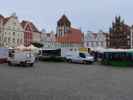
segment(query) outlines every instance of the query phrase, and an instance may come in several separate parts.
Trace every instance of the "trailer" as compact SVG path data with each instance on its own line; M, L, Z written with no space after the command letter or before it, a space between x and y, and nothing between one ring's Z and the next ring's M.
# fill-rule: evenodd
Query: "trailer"
M43 50L39 50L38 60L39 58L39 60L48 61L63 61L64 59L65 58L61 56L61 49L41 49Z
M125 50L127 49L123 50L125 49L121 50L123 49L107 49L109 50L105 50L102 54L101 59L102 57L101 64L115 66L127 67L128 66L133 66L133 51L129 49Z

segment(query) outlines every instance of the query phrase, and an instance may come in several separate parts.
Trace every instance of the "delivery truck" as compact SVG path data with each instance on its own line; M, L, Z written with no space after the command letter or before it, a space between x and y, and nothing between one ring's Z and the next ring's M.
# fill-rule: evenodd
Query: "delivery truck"
M25 51L17 52L13 51L15 52L11 52L10 51L9 56L7 61L9 66L16 65L29 66L33 66L35 62L35 58L33 54L31 52Z

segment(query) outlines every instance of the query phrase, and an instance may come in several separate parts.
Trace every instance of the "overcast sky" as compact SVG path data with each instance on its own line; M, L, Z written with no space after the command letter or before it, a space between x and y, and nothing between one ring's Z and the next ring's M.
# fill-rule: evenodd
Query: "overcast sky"
M8 16L15 12L21 21L23 19L33 21L37 27L38 25L39 29L45 28L47 31L54 30L55 32L56 27L56 23L58 19L63 15L61 14L66 14L70 20L73 26L78 28L82 28L83 31L87 31L88 30L96 32L100 30L101 29L105 31L108 31L109 27L110 27L113 20L116 15L121 15L124 20L125 18L125 22L130 25L133 24L133 16L132 12L133 8L133 0L1 0L0 5L0 13L4 15L4 16Z

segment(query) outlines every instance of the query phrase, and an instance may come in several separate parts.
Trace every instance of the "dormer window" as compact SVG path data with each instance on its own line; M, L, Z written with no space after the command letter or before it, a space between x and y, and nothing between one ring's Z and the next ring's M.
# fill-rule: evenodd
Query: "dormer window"
M13 38L13 43L15 43L15 38Z

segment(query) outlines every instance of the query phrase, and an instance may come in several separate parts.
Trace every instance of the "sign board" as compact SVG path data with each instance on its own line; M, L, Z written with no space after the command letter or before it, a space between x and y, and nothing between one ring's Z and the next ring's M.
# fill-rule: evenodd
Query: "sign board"
M88 48L79 48L79 52L84 52L88 53Z

